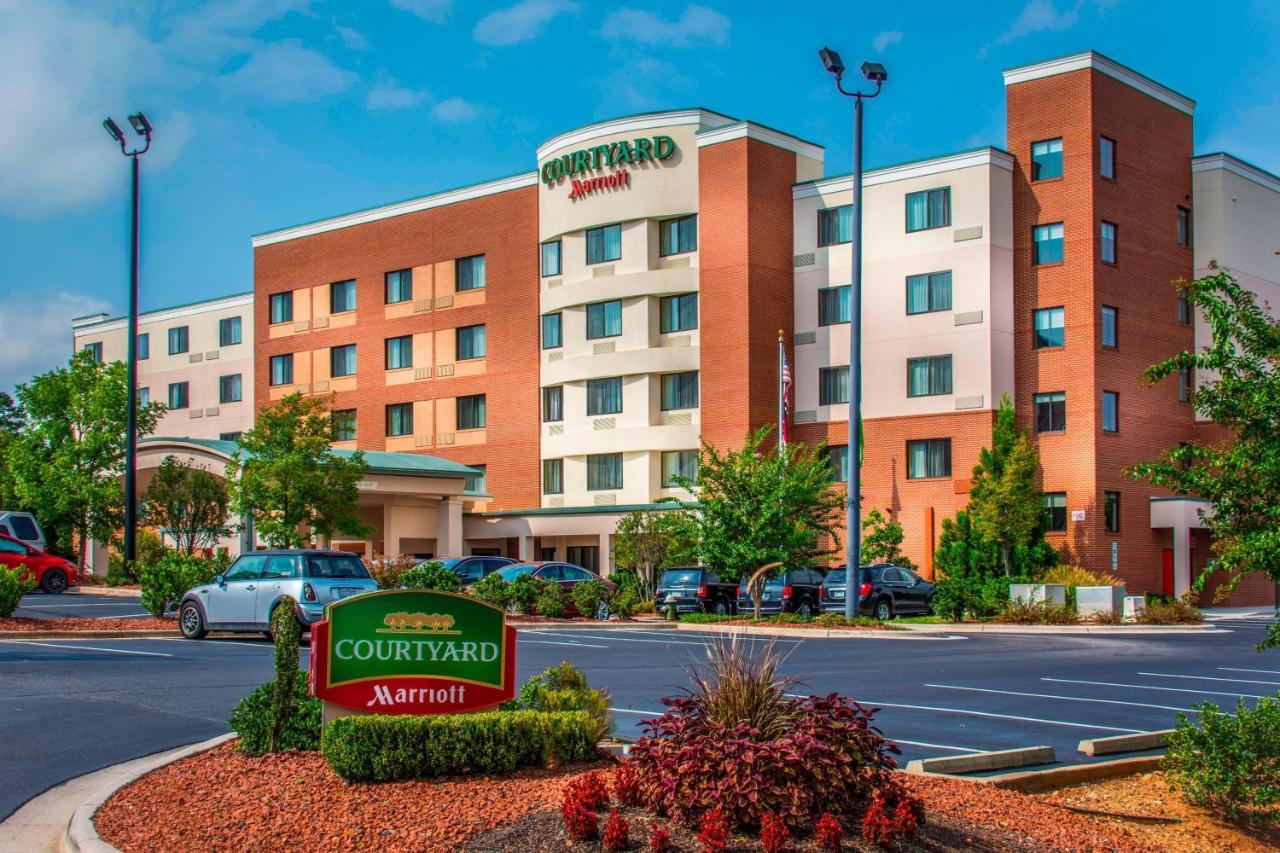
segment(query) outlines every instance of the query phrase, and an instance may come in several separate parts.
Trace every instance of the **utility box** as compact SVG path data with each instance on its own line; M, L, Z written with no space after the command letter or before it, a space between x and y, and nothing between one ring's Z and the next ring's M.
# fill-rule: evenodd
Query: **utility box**
M1066 586L1061 584L1010 584L1010 600L1031 604L1042 604L1052 607L1066 607Z
M1076 603L1079 616L1086 617L1096 614L1122 614L1126 595L1125 586L1076 586Z
M1145 596L1125 596L1123 600L1123 621L1127 623L1135 622L1145 611Z

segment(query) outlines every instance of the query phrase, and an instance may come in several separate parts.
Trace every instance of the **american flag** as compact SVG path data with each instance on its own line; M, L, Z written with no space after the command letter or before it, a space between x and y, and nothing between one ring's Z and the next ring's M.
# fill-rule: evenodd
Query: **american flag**
M780 338L781 371L780 376L780 406L779 443L781 448L785 448L789 440L789 397L792 385L792 376L786 356L784 347Z

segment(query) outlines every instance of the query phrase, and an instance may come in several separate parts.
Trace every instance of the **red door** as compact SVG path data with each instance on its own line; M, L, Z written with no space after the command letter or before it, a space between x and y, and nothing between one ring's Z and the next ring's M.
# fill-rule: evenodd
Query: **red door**
M1162 549L1162 592L1166 595L1174 595L1174 550L1170 548Z

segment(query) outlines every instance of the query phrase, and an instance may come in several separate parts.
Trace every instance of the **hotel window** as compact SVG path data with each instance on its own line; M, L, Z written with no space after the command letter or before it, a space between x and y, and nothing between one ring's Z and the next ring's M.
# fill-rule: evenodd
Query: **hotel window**
M622 303L619 299L607 302L594 303L587 305L587 323L586 338L590 340L621 335L622 331Z
M1179 290L1177 294L1177 312L1178 322L1185 325L1191 324L1192 320L1192 314L1190 305L1185 291Z
M1063 432L1066 428L1065 418L1066 414L1065 392L1053 392L1036 394L1033 399L1037 432L1042 433Z
M544 494L554 495L563 494L563 459L548 459L542 461L542 490Z
M1110 391L1102 391L1102 429L1106 432L1118 432L1118 416L1119 396L1118 392Z
M1176 233L1179 246L1189 247L1191 244L1191 211L1187 208L1179 206L1176 210Z
M563 400L563 386L547 386L542 389L542 416L543 422L551 423L564 421Z
M356 357L356 344L349 344L330 348L330 376L335 378L355 375L357 370Z
M168 409L173 410L187 409L189 405L189 382L169 383L168 390Z
M486 398L484 394L474 395L462 396L457 398L457 427L458 431L486 428Z
M330 313L335 314L349 312L356 310L356 284L354 280L334 282L330 286Z
M1116 146L1115 141L1107 137L1101 136L1099 142L1099 156L1100 176L1106 179L1115 179L1115 152Z
M1034 338L1034 348L1041 348L1062 347L1065 343L1064 308L1060 307L1036 309L1033 314Z
M269 385L276 386L290 384L293 380L293 354L284 354L271 357L269 361Z
M817 212L818 218L818 247L848 243L852 242L852 205L845 205L828 209L822 209Z
M1110 306L1101 306L1101 346L1113 348L1118 345L1118 309Z
M412 335L406 335L385 339L385 370L392 370L408 368L413 367L413 356Z
M907 359L908 397L952 394L952 355Z
M357 437L357 411L353 409L333 411L331 418L332 437L334 441L354 441Z
M550 276L560 275L562 271L562 244L559 239L541 244L541 275L545 277Z
M621 413L623 404L622 395L622 381L620 377L615 378L587 380L587 416L616 414Z
M693 330L698 328L698 293L689 293L660 298L660 333L669 333Z
M1052 223L1047 225L1036 226L1033 230L1033 264L1040 265L1059 263L1063 261L1064 254L1063 245L1063 223Z
M277 324L293 321L293 296L292 292L271 294L269 301L269 324Z
M660 256L669 256L691 252L697 250L697 215L689 215L673 219L664 220L659 223L660 235Z
M477 473L464 475L464 493L475 494L487 494L487 465L483 464L470 464L468 467L475 469Z
M138 360L145 360L149 359L149 333L139 333L136 339L136 351Z
M587 455L587 490L595 491L600 490L621 489L623 485L623 457L621 453Z
M168 330L168 353L171 355L184 353L188 352L189 346L188 326L181 326L172 328Z
M950 226L950 189L948 187L906 194L906 231L912 232Z
M661 409L665 411L689 409L696 408L699 403L699 375L697 371L661 375Z
M620 223L586 230L586 263L590 265L599 263L619 260L621 256L621 228Z
M907 441L907 479L945 478L951 476L951 438L917 440Z
M1033 143L1031 148L1032 160L1032 180L1037 181L1063 177L1063 161L1062 156L1063 144L1061 138L1057 138Z
M237 345L242 342L242 332L241 317L236 317L224 318L219 321L219 347Z
M413 407L412 403L401 403L399 404L391 404L386 406L386 436L391 437L412 435L414 430Z
M542 349L548 349L558 348L562 346L562 316L560 312L542 315L541 324Z
M674 488L683 487L680 481L685 480L692 482L696 480L698 465L698 451L694 450L663 451L661 458L662 480L662 488Z
M848 463L848 445L830 445L825 450L825 459L833 482L843 483L847 481L849 472Z
M242 431L234 431L230 432L224 432L219 434L219 440L237 442L239 442L243 434Z
M412 300L413 296L412 275L412 269L405 269L385 273L385 304L391 304L402 303Z
M1117 226L1113 223L1102 221L1100 225L1100 249L1102 262L1112 264L1117 263Z
M818 290L818 320L819 326L827 326L849 322L849 295L850 289L848 285L837 286Z
M99 364L103 362L103 344L100 342L92 342L84 345L82 349L86 352L90 353L91 357L94 362Z
M149 387L144 387L138 388L138 405L141 407L146 407L150 402L150 396Z
M242 379L241 374L221 376L219 380L219 403L223 404L242 401Z
M1043 493L1042 499L1044 528L1048 532L1064 532L1067 528L1066 492Z
M819 368L819 405L825 405L845 404L849 402L849 367L845 366Z
M462 360L478 359L486 357L486 326L482 324L456 328L456 360Z
M455 267L456 277L455 289L459 292L484 288L486 284L485 269L485 255L476 255L457 259Z
M1179 401L1185 403L1190 402L1192 393L1194 387L1193 368L1186 367L1178 372L1178 393Z
M906 307L908 315L950 310L952 306L952 274L950 270L909 276L906 280Z
M1115 533L1119 532L1120 528L1120 493L1112 491L1106 491L1104 495L1103 507L1105 528L1106 532Z

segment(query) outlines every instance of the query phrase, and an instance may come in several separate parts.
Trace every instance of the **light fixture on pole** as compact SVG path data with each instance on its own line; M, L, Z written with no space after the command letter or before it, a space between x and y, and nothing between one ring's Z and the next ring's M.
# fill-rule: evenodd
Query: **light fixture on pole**
M139 267L139 157L149 149L154 130L142 111L128 116L128 121L136 133L144 139L143 146L130 150L123 130L109 117L103 121L104 128L121 149L122 154L131 160L132 181L131 254L127 353L128 385L126 452L124 479L125 503L124 538L124 563L132 572L136 554L137 501L136 488L137 419L138 394L137 387L138 289Z
M859 574L861 518L860 506L862 433L861 426L861 363L862 166L863 101L878 96L887 78L887 72L882 64L865 61L860 69L864 77L875 84L874 92L848 91L841 85L845 67L837 52L825 47L818 51L825 69L834 76L837 89L841 94L854 98L852 234L852 275L848 303L850 331L849 399L847 457L846 575L845 616L851 619L860 615L861 594Z

